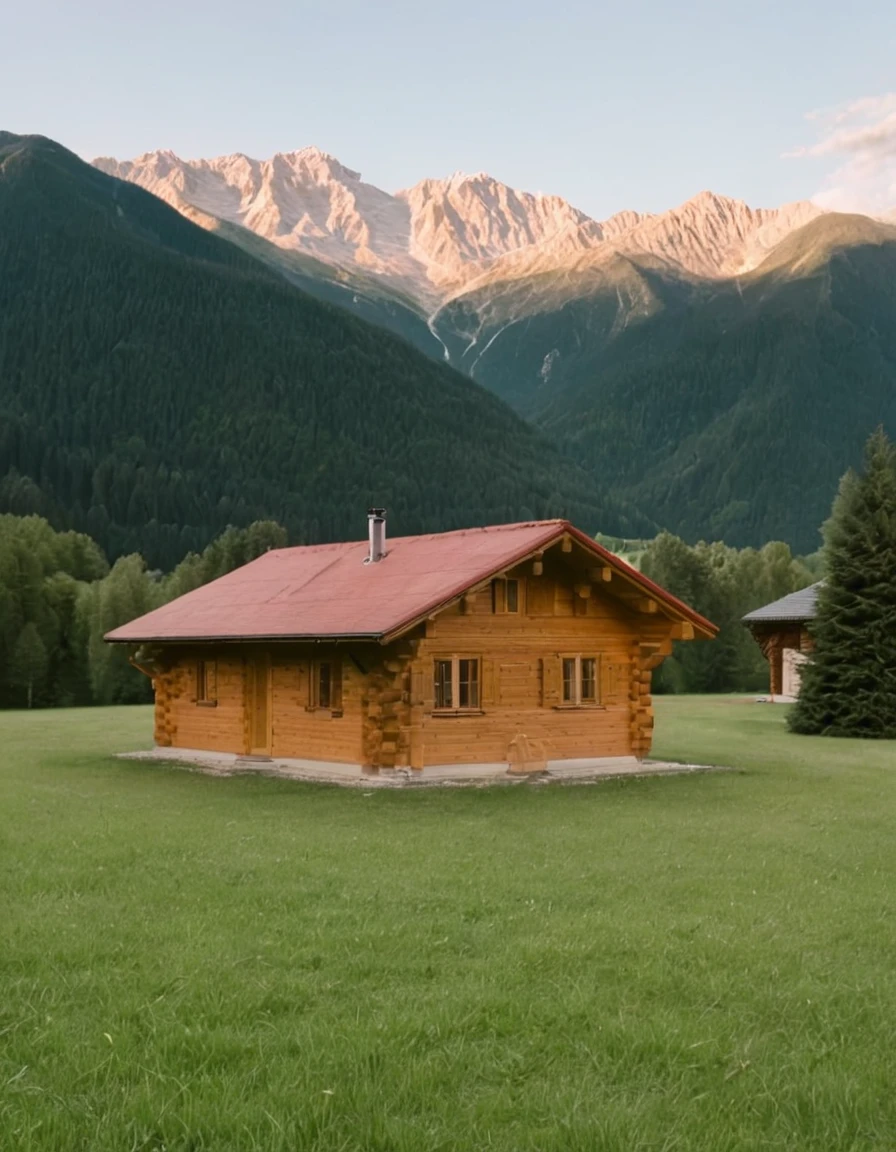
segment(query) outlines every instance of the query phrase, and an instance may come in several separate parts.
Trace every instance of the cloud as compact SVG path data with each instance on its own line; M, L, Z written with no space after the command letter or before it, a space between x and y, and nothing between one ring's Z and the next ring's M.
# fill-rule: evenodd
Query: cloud
M860 211L873 214L884 214L896 207L896 92L858 99L838 108L811 112L805 118L817 126L818 138L815 143L798 147L784 155L788 158L829 159L834 165L813 199L826 208L845 211Z

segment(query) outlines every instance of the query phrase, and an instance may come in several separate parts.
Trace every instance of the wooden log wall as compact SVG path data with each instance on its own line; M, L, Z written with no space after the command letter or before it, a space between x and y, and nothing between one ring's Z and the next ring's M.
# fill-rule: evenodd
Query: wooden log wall
M612 597L604 579L597 586L571 581L562 565L547 554L536 577L531 563L507 574L520 581L520 613L494 613L491 587L484 587L427 623L401 671L406 708L399 713L399 739L393 750L396 764L417 767L434 764L495 763L513 760L521 747L531 747L535 759L565 759L648 754L652 738L653 712L650 694L650 672L670 650L675 624L660 613L642 613ZM481 714L441 714L434 710L433 661L455 655L480 658ZM561 662L563 655L595 656L599 663L600 703L596 706L567 707L562 700Z
M756 622L751 629L754 636L769 664L770 694L773 696L783 694L783 650L789 648L808 654L813 651L814 645L807 626L798 622Z
M351 659L348 648L321 645L313 650L299 649L290 653L273 651L271 668L272 686L271 696L272 756L360 764L362 757L362 706L365 678ZM337 710L313 707L312 676L316 661L326 660L339 667L341 678L341 708Z
M381 650L380 658L372 665L366 680L363 708L363 752L362 763L367 770L375 771L400 767L422 767L422 763L414 763L414 744L416 737L413 730L416 712L412 702L412 666L418 641L414 638L409 638ZM422 727L418 719L418 735Z
M654 712L651 693L651 682L652 672L672 650L671 636L659 634L656 638L640 637L632 641L629 688L631 752L641 760L649 755L652 744L654 721Z
M276 757L309 759L358 764L362 759L362 702L365 696L366 676L350 657L354 650L344 646L270 645L267 649L240 645L171 648L154 672L155 698L155 741L157 745L245 754L253 749ZM269 671L269 729L266 747L253 748L246 678L250 661L262 660ZM340 673L340 709L313 708L312 675L315 661L330 660ZM214 704L197 701L197 666L200 659L214 664L216 688Z
M203 649L176 649L166 656L165 669L156 673L154 679L156 695L155 722L155 741L157 745L226 752L244 752L243 659L232 647ZM217 704L204 704L197 701L197 665L199 658L215 664Z

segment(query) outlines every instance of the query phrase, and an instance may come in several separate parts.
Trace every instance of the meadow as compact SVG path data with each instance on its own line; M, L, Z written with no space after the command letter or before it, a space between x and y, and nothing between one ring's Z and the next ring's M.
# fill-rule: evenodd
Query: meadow
M786 733L784 708L729 698L658 699L656 756L732 766L736 771L573 786L347 791L260 777L215 778L168 766L114 760L113 751L148 746L152 716L146 707L0 714L0 1148L26 1152L295 1152L429 1152L470 1149L552 1152L791 1149L846 1152L896 1147L892 1044L896 1026L896 744L811 739Z

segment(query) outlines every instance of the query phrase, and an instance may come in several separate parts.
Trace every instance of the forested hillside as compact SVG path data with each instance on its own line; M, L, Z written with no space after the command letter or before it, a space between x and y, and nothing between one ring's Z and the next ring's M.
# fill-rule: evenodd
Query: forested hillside
M0 512L40 513L59 526L88 532L111 557L139 549L151 566L172 567L188 550L201 548L222 528L272 516L285 525L293 542L363 536L367 504L385 504L398 533L565 514L590 531L650 535L654 522L624 507L487 391L399 340L305 294L235 247L191 223L152 195L99 172L45 138L0 134Z
M617 495L644 508L665 527L690 540L722 539L733 545L760 545L771 538L785 540L801 552L812 552L842 471L859 460L868 433L880 423L896 429L896 229L861 217L828 214L791 234L755 272L731 280L709 281L675 275L653 263L615 257L584 266L573 276L491 283L454 301L438 318L443 338L451 344L450 332L466 333L460 363L563 445Z

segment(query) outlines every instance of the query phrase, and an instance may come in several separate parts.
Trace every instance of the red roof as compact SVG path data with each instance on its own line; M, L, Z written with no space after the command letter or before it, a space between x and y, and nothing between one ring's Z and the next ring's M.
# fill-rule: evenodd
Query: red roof
M495 526L437 534L389 538L384 559L367 565L368 541L275 549L238 569L108 633L105 639L116 642L329 638L383 638L400 631L462 594L465 590L569 534L662 603L675 617L687 619L712 636L716 630L713 625L562 519Z

